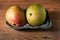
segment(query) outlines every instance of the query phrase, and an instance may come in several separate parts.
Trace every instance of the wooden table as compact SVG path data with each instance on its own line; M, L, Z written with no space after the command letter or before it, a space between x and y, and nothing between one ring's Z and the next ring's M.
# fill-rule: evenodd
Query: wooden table
M0 40L60 40L60 0L0 0ZM45 8L48 10L52 24L51 29L47 30L43 30L33 31L17 31L11 28L6 28L8 27L4 24L6 23L5 17L5 13L8 8L13 5L17 5L24 9L25 8L26 8L30 5L32 4L40 4Z

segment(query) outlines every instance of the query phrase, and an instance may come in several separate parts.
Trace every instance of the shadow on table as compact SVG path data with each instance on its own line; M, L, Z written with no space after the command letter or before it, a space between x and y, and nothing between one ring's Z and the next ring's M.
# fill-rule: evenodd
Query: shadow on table
M52 27L48 29L25 29L19 30L17 31L29 32L35 32L46 31L57 32L59 30L56 28Z

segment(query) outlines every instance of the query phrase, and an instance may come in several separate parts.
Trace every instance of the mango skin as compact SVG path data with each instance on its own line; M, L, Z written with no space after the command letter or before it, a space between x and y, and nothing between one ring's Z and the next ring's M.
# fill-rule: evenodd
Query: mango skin
M45 22L46 18L46 11L45 10L41 5L37 4L32 4L34 5L29 6L26 12L26 17L29 24L33 26L39 26Z
M24 12L20 7L16 6L11 6L6 12L6 16L5 14L6 20L10 25L18 27L24 26L26 23L26 19L25 21L26 17L25 19L25 13Z

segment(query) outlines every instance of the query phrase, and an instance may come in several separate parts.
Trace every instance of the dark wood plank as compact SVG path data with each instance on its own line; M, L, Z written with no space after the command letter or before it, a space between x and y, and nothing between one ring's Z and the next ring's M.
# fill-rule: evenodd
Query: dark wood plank
M0 0L0 40L60 40L60 0ZM30 5L32 4L40 4L48 10L49 14L52 24L51 29L47 30L43 30L33 31L27 31L29 30L25 31L17 31L11 28L7 28L5 24L6 20L5 19L5 13L8 8L13 5L17 5L24 9L25 8L26 8Z

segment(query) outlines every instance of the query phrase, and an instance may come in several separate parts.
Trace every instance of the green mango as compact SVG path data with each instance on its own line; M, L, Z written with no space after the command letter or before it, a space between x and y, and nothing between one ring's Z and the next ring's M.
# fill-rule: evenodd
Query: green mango
M34 4L32 5L27 8L26 15L27 20L30 25L35 26L39 26L45 22L46 18L46 14L45 7L44 9L41 5L37 4Z

